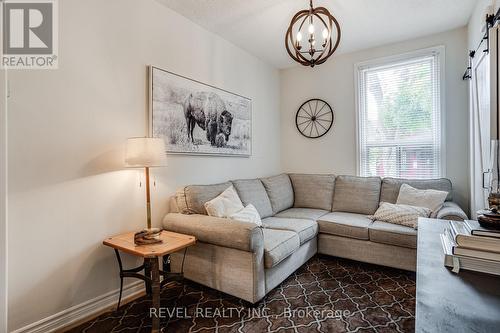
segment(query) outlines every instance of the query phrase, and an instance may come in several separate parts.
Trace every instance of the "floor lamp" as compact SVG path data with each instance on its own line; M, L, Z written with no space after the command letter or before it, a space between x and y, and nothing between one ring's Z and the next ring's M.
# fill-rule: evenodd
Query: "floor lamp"
M127 167L136 168L140 167L145 169L147 223L147 229L144 230L136 234L135 239L136 243L141 244L148 244L162 241L159 238L161 230L157 228L152 228L151 223L151 207L150 184L150 168L166 166L167 162L167 158L165 146L163 139L148 137L137 137L127 139L125 162Z

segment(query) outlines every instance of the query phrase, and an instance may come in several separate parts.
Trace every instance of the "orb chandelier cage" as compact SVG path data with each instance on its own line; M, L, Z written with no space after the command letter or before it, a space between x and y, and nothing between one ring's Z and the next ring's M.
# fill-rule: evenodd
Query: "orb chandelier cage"
M335 52L339 45L341 37L341 30L338 22L334 16L324 7L313 7L312 0L310 0L310 8L307 10L301 10L294 15L287 30L285 38L285 43L286 49L290 57L300 64L313 67L323 63ZM322 39L321 48L316 49L316 43L320 41L316 38L315 27L315 22L322 26ZM335 27L336 33L336 39L333 43L332 33ZM307 36L307 40L302 41L303 36ZM306 27L307 25L307 29L302 29Z

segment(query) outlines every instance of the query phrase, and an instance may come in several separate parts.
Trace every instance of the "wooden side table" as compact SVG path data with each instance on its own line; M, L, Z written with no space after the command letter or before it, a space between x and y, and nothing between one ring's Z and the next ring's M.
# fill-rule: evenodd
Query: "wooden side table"
M161 288L165 283L182 278L183 270L183 264L180 273L174 273L163 271L159 269L159 258L184 249L184 257L188 246L194 245L196 241L195 237L187 235L166 231L162 231L160 237L164 241L160 243L145 245L136 245L134 242L134 232L127 233L108 238L102 244L114 248L120 271L120 290L117 311L119 308L122 296L123 284L123 279L127 277L137 278L145 281L146 290L148 294L152 295L152 306L159 314L160 302L160 294ZM145 262L141 265L131 269L123 269L123 267L120 255L120 251L143 258ZM159 316L152 316L152 332L159 332L160 320ZM144 269L144 274L138 273ZM162 275L162 281L159 280Z

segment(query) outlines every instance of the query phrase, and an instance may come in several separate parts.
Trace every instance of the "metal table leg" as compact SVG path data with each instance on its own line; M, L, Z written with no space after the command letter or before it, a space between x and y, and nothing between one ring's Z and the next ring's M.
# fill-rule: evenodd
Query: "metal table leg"
M150 261L151 277L152 301L152 306L155 310L156 315L152 317L152 332L154 333L159 332L160 324L160 319L158 315L160 306L160 288L161 290L160 278L159 261L157 257L148 259L149 263Z
M123 289L123 279L126 277L132 277L136 278L141 279L146 282L146 287L151 284L151 275L147 276L139 274L137 273L144 269L145 269L145 264L142 265L135 268L129 269L123 269L123 265L121 259L119 251L115 248L115 254L119 265L120 275L120 287L119 298L116 311L117 310L118 311L120 307Z
M144 275L149 279L151 279L151 266L149 261L145 259L144 260ZM152 290L151 289L151 285L150 281L145 280L145 287L146 293L147 295L151 295Z
M170 261L169 257L164 256L163 258L163 262L164 266L163 270L160 270L160 275L162 276L161 287L162 287L166 284L172 281L182 281L184 277L183 274L184 263L186 255L187 249L187 247L184 251L182 263L181 268L181 272L177 273L170 272Z
M123 266L119 251L115 248L115 254L119 265L120 273L120 288L118 304L116 310L118 311L120 307L123 289L123 279L126 277L132 277L144 280L147 293L152 296L152 306L155 310L155 316L152 316L152 332L159 332L160 326L159 307L160 309L160 298L161 288L167 283L173 281L179 281L183 279L183 271L187 248L185 248L180 273L174 273L170 272L170 263L169 256L163 256L164 270L159 270L159 258L157 257L144 259L144 263L140 266L130 269L123 269ZM137 273L144 269L144 275ZM160 276L162 277L162 281L160 281Z

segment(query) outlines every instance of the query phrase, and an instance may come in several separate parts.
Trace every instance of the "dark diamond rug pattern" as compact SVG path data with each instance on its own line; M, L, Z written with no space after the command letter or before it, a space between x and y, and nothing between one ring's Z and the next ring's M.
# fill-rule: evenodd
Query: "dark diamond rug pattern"
M192 282L173 283L166 286L161 295L162 313L160 311L162 332L220 332L291 332L295 333L312 332L414 332L415 320L415 273L326 256L315 256L270 293L260 302L253 306L239 299ZM148 332L152 329L149 314L151 302L146 296L123 306L119 311L106 313L69 331L70 332Z

